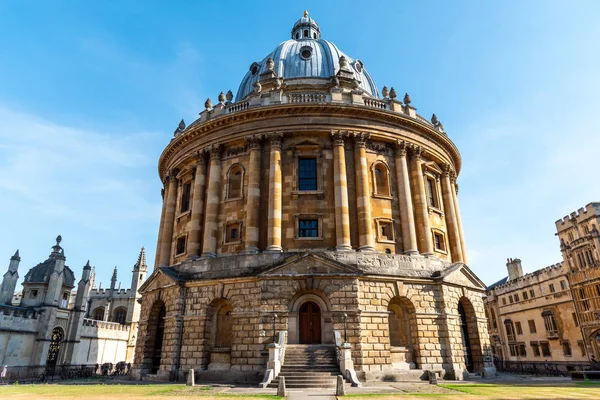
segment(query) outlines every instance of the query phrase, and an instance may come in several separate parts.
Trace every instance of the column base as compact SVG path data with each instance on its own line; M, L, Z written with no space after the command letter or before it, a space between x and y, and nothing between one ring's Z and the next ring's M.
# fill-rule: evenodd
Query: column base
M240 253L245 254L257 254L261 251L255 246L249 246Z
M267 253L279 253L283 252L282 248L279 246L268 246L265 250L264 252Z
M436 255L432 252L424 252L426 253L422 253L422 255L428 257Z
M358 249L359 252L376 252L376 250L373 246L369 245L363 245L365 246L360 246Z
M417 255L420 253L416 250L407 250L402 253L405 255L410 255L408 256Z
M217 256L215 252L205 252L207 253L203 253L201 257L204 258L216 258L216 256Z
M337 245L335 249L337 251L353 251L352 247L350 245L346 244L341 244L343 245Z

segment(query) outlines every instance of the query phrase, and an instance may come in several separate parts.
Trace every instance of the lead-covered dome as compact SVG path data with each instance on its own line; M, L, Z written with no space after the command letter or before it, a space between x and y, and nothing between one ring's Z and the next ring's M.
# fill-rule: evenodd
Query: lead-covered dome
M279 77L285 79L287 84L292 84L294 79L310 78L323 79L323 84L328 83L332 77L336 75L340 69L340 57L344 56L347 60L349 69L358 84L358 88L367 94L375 98L379 98L377 88L373 79L364 67L362 61L350 57L338 49L336 45L329 41L321 39L320 29L315 20L309 17L306 11L304 16L295 23L291 33L292 39L282 42L269 54L260 61L252 63L241 83L236 96L236 101L240 101L252 93L255 83L259 81L262 73L267 72L267 59L272 58L274 63L273 70Z

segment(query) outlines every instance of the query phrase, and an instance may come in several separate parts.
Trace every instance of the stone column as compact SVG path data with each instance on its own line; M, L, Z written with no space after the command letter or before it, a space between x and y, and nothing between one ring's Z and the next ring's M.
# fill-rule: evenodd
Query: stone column
M344 133L340 132L332 132L331 136L333 141L334 184L336 236L336 251L345 251L352 250L350 239L350 233L349 210L347 182L344 142Z
M462 250L455 209L453 191L454 191L453 186L450 181L450 174L451 170L450 165L447 164L443 166L442 181L442 194L445 211L445 218L448 232L451 251L452 261L457 262L463 261Z
M273 252L282 252L281 241L282 199L282 185L281 162L281 150L283 135L280 133L273 133L268 136L271 145L270 154L269 190L268 225L268 241L266 251Z
M201 255L201 249L200 245L202 237L202 225L204 213L204 200L206 188L206 153L203 151L199 151L196 156L196 166L192 199L192 206L188 240L188 258L194 258Z
M425 187L422 166L422 156L423 152L422 148L418 146L412 147L411 170L411 189L413 197L413 201L415 208L415 219L417 231L418 244L418 248L421 253L425 255L433 255L433 244L429 218Z
M172 240L176 207L177 191L177 184L176 171L170 171L167 178L168 182L167 196L165 202L165 214L162 229L159 266L162 267L170 265L171 255Z
M358 225L359 231L359 251L375 251L374 245L373 224L371 213L371 201L370 197L368 171L366 152L366 142L371 134L359 132L354 134L355 142L355 158L356 180L357 202ZM344 165L344 179L345 177L345 163ZM343 150L343 141L342 143L342 152Z
M216 144L211 146L210 151L210 161L209 180L208 184L204 227L203 244L203 249L202 256L211 257L215 257L217 249L218 223L218 218L220 202L221 186L221 145Z
M395 159L399 206L402 229L402 237L404 248L404 254L411 255L418 254L417 241L411 192L407 160L407 142L398 139L396 147Z
M154 265L154 270L159 266L161 250L162 237L166 208L167 188L167 179L163 183L163 188L161 189L162 207L161 216L159 225L159 229L156 248L155 260Z
M451 192L453 199L458 231L460 239L460 243L462 255L462 261L466 264L468 264L468 260L466 252L465 242L461 217L457 196L458 190L458 185L456 182L456 174L451 171L450 178L452 184L452 188Z
M259 250L258 246L259 240L259 230L260 222L259 220L260 208L261 154L261 142L262 138L258 135L246 137L250 152L249 156L248 175L248 185L246 209L245 247L245 252L250 253L257 253Z

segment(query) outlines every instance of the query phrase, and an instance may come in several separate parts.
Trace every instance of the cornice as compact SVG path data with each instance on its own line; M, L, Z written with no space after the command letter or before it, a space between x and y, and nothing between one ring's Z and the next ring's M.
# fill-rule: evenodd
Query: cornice
M317 116L332 115L341 117L360 118L368 120L381 121L413 130L435 143L447 151L453 161L457 175L461 168L461 158L458 149L450 139L425 123L405 115L385 110L345 104L325 104L296 103L292 104L275 105L252 108L234 113L223 115L191 127L181 135L175 138L166 146L159 159L158 171L161 178L165 175L170 159L183 147L188 143L203 135L245 122L254 122L275 117L286 117L313 114ZM283 125L277 129L282 132L287 132Z

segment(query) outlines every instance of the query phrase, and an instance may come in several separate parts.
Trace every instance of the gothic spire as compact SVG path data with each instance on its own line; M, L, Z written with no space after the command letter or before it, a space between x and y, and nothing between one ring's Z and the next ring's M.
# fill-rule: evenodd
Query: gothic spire
M11 260L15 260L20 261L20 259L19 250L17 249L15 253L11 258Z
M146 248L142 247L136 263L134 266L134 271L139 271L140 269L145 270L147 269L146 260L145 249Z

